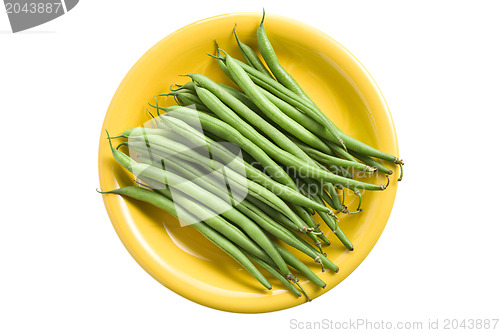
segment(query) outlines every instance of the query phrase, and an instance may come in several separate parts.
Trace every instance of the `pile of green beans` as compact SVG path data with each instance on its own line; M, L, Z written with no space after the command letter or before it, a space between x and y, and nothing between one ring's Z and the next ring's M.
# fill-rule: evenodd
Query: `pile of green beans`
M393 174L387 162L400 166L399 181L402 177L402 160L365 144L346 134L328 118L280 63L264 28L265 12L256 33L260 56L233 32L244 61L238 60L217 46L216 60L221 69L238 88L214 81L200 73L183 75L192 80L182 85L172 85L169 91L154 97L157 102L149 105L155 109L152 125L131 128L116 136L108 138L113 157L125 169L135 175L137 185L99 192L105 194L115 194L145 202L182 219L235 260L267 290L272 287L266 276L271 276L277 279L296 296L311 300L299 282L298 275L322 288L326 286L320 275L338 272L339 267L328 258L323 247L332 244L320 228L321 221L347 251L354 251L354 246L339 224L339 214L361 213L363 191L384 191L389 185L389 176ZM317 263L323 273L315 273L288 249L298 250ZM379 172L386 175L388 184L377 184L356 179L361 172L365 179ZM346 190L360 198L357 207L353 209L345 205ZM178 105L160 105L158 97L171 96ZM122 140L115 146L114 140Z

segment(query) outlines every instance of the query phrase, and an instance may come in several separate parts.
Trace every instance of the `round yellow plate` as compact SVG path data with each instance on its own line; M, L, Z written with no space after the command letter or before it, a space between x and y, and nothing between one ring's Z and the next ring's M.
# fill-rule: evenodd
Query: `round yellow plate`
M171 290L197 303L223 311L254 313L280 310L305 303L305 297L297 298L273 278L268 278L273 285L272 291L267 291L231 258L201 236L191 227L181 227L176 219L147 204L113 195L104 195L103 199L109 216L118 235L132 256L152 277ZM382 95L374 81L360 63L345 49L329 36L307 25L285 17L267 15L265 23L266 31L282 64L295 78L309 95L320 107L343 131L377 148L397 156L398 150L395 130L390 113ZM133 184L133 178L113 160L106 139L104 128L114 136L131 127L139 126L149 119L146 113L147 102L154 102L153 96L169 91L170 84L187 82L186 78L177 75L196 72L204 74L220 82L227 82L216 61L205 54L215 52L214 40L218 40L220 46L234 56L241 58L232 31L236 23L239 39L256 49L256 31L261 19L261 13L238 13L209 18L189 25L171 34L152 47L131 69L118 88L106 114L100 139L99 158L100 189L107 190ZM333 244L325 248L329 258L340 267L339 273L327 272L321 273L320 267L306 256L298 256L328 284L323 290L302 277L302 285L312 298L318 297L334 287L350 274L370 252L384 229L392 208L397 188L397 170L390 166L395 171L388 189L382 192L368 192L363 195L363 213L347 216L342 214L340 225L354 245L354 252L346 251L335 236L322 227ZM385 183L384 175L365 179L370 182ZM348 196L347 201L354 210L357 204L355 198Z

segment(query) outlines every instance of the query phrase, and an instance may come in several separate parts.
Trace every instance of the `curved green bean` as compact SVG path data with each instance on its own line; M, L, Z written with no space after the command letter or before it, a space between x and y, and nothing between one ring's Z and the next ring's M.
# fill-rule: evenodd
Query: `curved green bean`
M243 57L247 63L264 74L271 78L273 78L273 77L257 55L251 47L241 42L238 37L236 31L236 26L233 30L233 32L239 47Z
M289 265L293 267L302 273L314 283L322 288L326 288L326 283L323 281L315 274L303 263L297 258L288 250L277 243L275 243L275 246L284 259L289 263Z
M238 262L265 287L270 290L272 287L268 280L261 274L244 254L232 243L220 234L202 222L192 223L191 225L208 239ZM102 192L102 194L117 194L128 197L151 204L177 217L176 207L172 201L161 195L152 191L135 186L127 186L115 190ZM187 211L185 211L183 216L193 216Z
M264 10L261 22L257 30L257 39L258 45L260 52L271 71L279 82L285 86L292 91L298 94L303 98L308 101L312 103L312 101L298 84L292 76L282 67L270 42L265 31L264 24L265 14Z

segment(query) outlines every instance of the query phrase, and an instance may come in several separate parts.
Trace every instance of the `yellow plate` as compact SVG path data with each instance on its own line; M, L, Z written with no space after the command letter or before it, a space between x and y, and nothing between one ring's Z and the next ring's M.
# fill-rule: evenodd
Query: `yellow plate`
M232 259L202 237L191 227L180 227L177 220L149 205L114 195L104 195L103 199L109 216L120 239L137 262L154 278L169 289L199 304L226 311L253 313L275 311L305 303L305 297L297 298L273 278L268 278L273 285L272 291L267 291ZM354 56L329 36L307 25L285 17L267 15L265 23L266 31L284 67L289 71L329 117L345 132L377 148L397 156L398 150L395 130L390 113L382 95L372 78ZM226 81L216 62L204 53L214 53L214 38L220 46L234 56L241 57L231 31L236 23L240 39L256 49L255 33L262 16L257 13L238 13L209 18L189 25L168 36L155 45L133 66L116 91L105 117L99 150L99 172L101 189L106 191L134 183L132 177L113 160L105 138L104 128L115 136L128 128L140 125L149 119L146 113L147 102L153 101L152 97L168 91L172 83L185 83L186 79L177 75L197 72L202 73L220 82ZM326 248L327 256L341 268L339 273L327 272L321 273L320 268L307 257L300 256L328 285L323 290L302 277L302 285L314 299L334 287L350 274L370 252L384 229L392 208L397 188L396 175L392 175L391 184L386 191L366 193L363 197L363 213L348 216L342 215L340 225L355 246L354 252L346 251L335 236L323 229L333 244ZM384 175L366 181L385 183ZM356 207L356 199L349 196L347 200L351 207Z

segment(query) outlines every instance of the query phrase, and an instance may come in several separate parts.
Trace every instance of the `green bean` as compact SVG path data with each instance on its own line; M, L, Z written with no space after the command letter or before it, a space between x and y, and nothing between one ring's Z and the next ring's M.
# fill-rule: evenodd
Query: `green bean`
M320 150L329 151L329 149L321 140L299 123L289 117L273 104L260 92L247 74L236 62L233 58L226 54L226 64L233 79L256 106L261 110L266 113L267 116L285 130L297 136L303 141Z
M222 84L211 81L208 77L203 77L206 79L217 85L242 103L249 109L250 109L261 118L269 122L271 121L269 119L262 110L260 110L242 91L233 88L227 85ZM227 67L223 61L216 57L218 61L219 66L229 79L233 80L229 71ZM209 87L202 85L203 87L208 89L213 93L217 95L217 97L222 99L218 94ZM194 73L187 76L198 75L202 75L197 73L195 75Z
M259 244L280 268L281 272L286 272L288 268L281 257L277 252L270 242L269 238L250 220L245 216L232 207L232 206L215 195L196 185L175 174L147 164L141 163L137 163L125 154L115 149L110 142L110 146L115 160L127 170L134 174L143 174L143 176L168 184L201 202L210 202L213 210L232 220L237 222L242 229Z
M333 208L337 210L339 212L348 214L350 213L347 208L347 207L342 204L344 203L341 203L336 190L337 188L330 183L324 183L324 189L329 193L324 193L322 196L325 201ZM332 200L331 201L330 203L328 199Z
M356 162L360 162L354 158L350 153L346 151L342 148L337 145L333 142L326 140L325 143L326 144L328 145L332 152L341 157L349 161Z
M263 228L264 228L282 241L295 248L319 262L319 258L326 265L333 270L336 266L326 258L323 254L316 251L310 251L315 248L304 245L304 241L298 241L299 237L286 228L277 223L273 223L271 218L256 207L248 203L244 208L246 216L250 216L253 220Z
M241 91L233 88L230 86L219 83L216 83L218 86L231 95L237 99L242 103L248 108L255 112L259 116L269 122L269 118ZM215 93L209 89L212 93ZM207 89L208 88L204 86L204 88L206 88Z
M220 234L202 222L192 223L191 225L213 243L229 255L239 263L265 287L270 290L272 287L268 280L261 274L244 254L232 243ZM157 193L135 186L127 186L112 191L100 192L106 194L113 193L139 200L153 205L177 217L176 207L172 201ZM188 211L184 211L182 216L191 217L196 220Z
M319 224L316 223L312 216L305 211L297 211L298 216L303 219L310 228L315 230L321 232L317 237L319 239L327 246L331 244L330 240L324 234L319 228ZM322 245L320 242L316 242L315 244L318 248L320 252L324 253L323 248L322 250Z
M261 86L257 85L257 89L261 91L269 100L272 103L280 109L284 113L288 116L304 126L306 128L317 135L327 139L332 139L333 137L331 133L322 125L312 118L306 114L279 97L275 95Z
M378 158L400 165L404 164L402 160L396 157L378 150L358 140L351 137L344 133L340 133L349 150L349 153L346 152L340 153L341 149L334 143L330 144L327 141L326 143L332 150L342 157L350 160L354 160L351 155L354 152L367 156L370 156Z
M264 26L265 12L264 10L261 22L257 30L257 40L259 49L266 63L278 81L292 91L296 93L306 100L312 103L312 101L302 89L290 74L282 67L270 42L266 34Z
M348 250L353 251L354 249L352 244L348 238L342 230L338 225L338 218L335 216L325 215L325 219L324 220L328 227L334 232L337 237Z
M179 89L181 90L171 92L157 95L158 96L173 96L177 97L181 96L185 97L185 99L190 101L194 104L203 104L196 94L191 90L187 89Z
M295 177L296 181L302 182L301 186L304 185L310 186L312 184L322 191L321 192L320 196L324 201L333 208L338 212L349 213L347 209L340 201L337 194L336 190L336 186L328 182L323 182L319 183L317 180L305 177L301 178L299 177ZM304 184L305 181L308 184Z
M292 232L275 221L265 214L255 206L248 201L236 204L238 209L244 214L250 218L268 232L279 239L293 247L294 247L302 251L303 245L296 240ZM313 236L315 234L307 234Z
M278 279L281 282L291 291L297 296L300 297L302 296L301 292L287 279L275 268L252 254L244 250L241 251L249 257L249 259L263 268L268 272L274 277Z
M341 212L345 212L345 206L342 205L339 198L335 188L334 186L333 189L332 194L323 187L322 193L321 194L321 198L322 198L324 202L337 211L337 213Z
M176 105L165 107L160 106L158 105L154 105L150 103L147 103L152 107L153 107L157 109L157 111L159 110L166 111L164 112L173 111L182 108L186 108L186 106Z
M353 138L342 132L341 131L341 136L346 144L349 150L355 151L355 152L374 157L382 159L399 165L403 164L402 160L392 155L378 150L354 138Z
M303 263L290 252L286 249L277 243L274 244L278 251L282 256L289 264L289 265L293 267L303 274L313 282L322 288L326 288L326 283L323 281L315 274Z
M268 122L270 121L260 109L254 105L249 98L241 91L233 87L220 83L218 83L211 81L215 84L237 99L242 103ZM195 86L194 81L190 81L188 88L195 92ZM191 74L184 76L200 75L202 74ZM226 65L222 63L223 67ZM184 85L180 87L187 86ZM163 111L168 111L167 109Z
M218 86L237 99L242 103L260 116L265 118L265 115L244 93L239 90L227 85L219 83L216 83ZM208 87L203 87L206 88Z
M193 80L188 82L182 85L178 84L176 84L174 85L178 88L174 89L173 89L171 85L170 89L173 92L188 90L193 93L195 92L195 88Z
M400 172L399 174L398 181L402 181L403 177L403 166L404 164L402 160L401 160L399 164L400 168Z
M233 31L235 34L236 39L240 49L240 51L245 62L246 63L254 68L255 68L249 59L247 55L243 50L241 46L239 45L240 43L238 38L235 32L235 29L233 29Z
M369 173L376 171L376 168L358 162L354 162L329 155L315 149L295 139L291 138L296 144L312 158L322 163L329 165L333 165L342 167L351 168Z
M318 161L316 160L314 160L314 161L317 166L318 167L322 169L333 173L337 175L339 175L345 178L353 179L353 175L346 169L348 168L342 168L342 167L333 169L334 166L330 166L330 168L327 167Z
M161 94L157 96L168 96L170 95L175 96L180 94L184 94L191 95L191 97L195 100L196 100L196 96L193 92L193 90L189 89L188 90L189 86L186 88L183 87L178 89L172 90L172 88L170 93Z
M197 96L193 94L188 94L182 93L180 94L176 94L174 98L175 98L176 102L181 106L194 106L194 108L200 111L211 111L203 105Z
M247 196L245 200L251 203L272 219L278 222L282 225L292 230L296 231L301 232L297 227L288 217L259 200L251 196ZM305 221L308 226L310 226L310 230L314 230L314 229L315 223L311 216L305 213L298 211L298 215ZM308 235L315 243L318 247L321 253L323 253L322 250L321 243L319 243L318 239L315 238ZM326 245L330 244L329 240L324 237L320 237ZM309 220L312 220L312 223L309 223Z
M216 55L214 56L210 54L206 54L213 58L217 59L219 66L224 73L231 79L231 75L228 70L223 61L221 58L220 51L218 44L216 40L214 40L216 48Z
M312 258L314 258L315 262L319 263L322 267L322 271L324 271L324 267L325 267L335 272L339 272L339 267L332 262L327 258L325 254L322 253L316 249L310 244L305 240L298 235L297 234L293 234L296 239L303 244L303 246L311 251L311 253L308 253L304 251L301 251Z
M308 196L312 199L321 204L324 205L324 203L320 195L319 191L323 192L323 187L319 184L313 180L307 178L297 179L299 184L302 183L308 187L306 191L303 186L299 187L303 194ZM337 225L336 221L337 217L333 215L323 214L322 212L318 212L321 218L334 233L336 232ZM311 190L311 186L314 186L315 188L312 192Z
M250 195L245 198L246 201L248 201L268 215L269 217L278 222L284 226L292 230L297 232L301 232L300 228L287 217L282 213L275 209L274 209L265 203L258 199Z
M170 87L171 91L175 92L178 91L185 89L192 91L194 91L194 83L192 82L188 82L183 85L179 85L177 84L175 85L179 88L173 90L172 85Z
M384 174L392 175L393 171L386 167L378 161L368 156L351 151L350 152L351 154L359 160L366 164L375 168L381 172L386 173Z
M343 244L348 250L353 251L354 249L353 245L352 244L347 237L340 227L337 227L336 231L336 235L337 237Z
M236 30L236 26L233 30L236 40L240 48L240 50L244 58L247 63L248 64L261 72L266 75L270 78L274 79L273 77L257 55L253 50L252 48L245 44L240 41L237 35Z
M142 135L151 135L155 134L158 135L162 135L166 132L165 131L164 129L155 128L141 127L135 127L126 130L119 135L108 138L110 139L123 138L127 138L134 135L138 135L139 133Z

